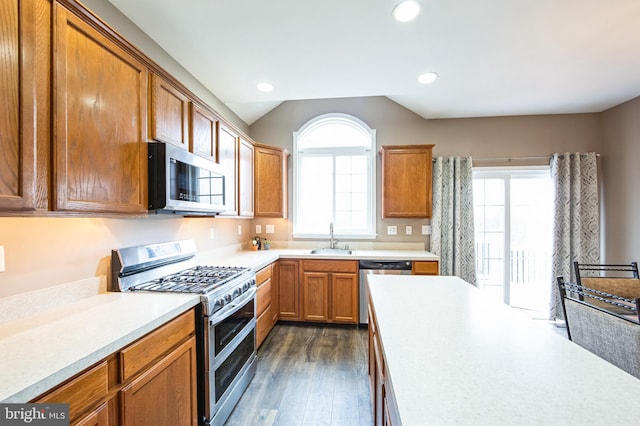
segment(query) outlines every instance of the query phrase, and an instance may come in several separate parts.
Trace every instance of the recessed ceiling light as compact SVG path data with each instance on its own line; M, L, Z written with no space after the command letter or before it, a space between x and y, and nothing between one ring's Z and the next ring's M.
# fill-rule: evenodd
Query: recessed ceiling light
M420 4L415 0L407 0L399 3L395 6L392 13L395 19L400 22L407 22L412 20L419 14L420 10Z
M262 82L257 84L257 89L262 92L269 92L273 91L274 88L272 84L266 82Z
M428 72L419 76L418 79L419 83L423 84L427 84L431 83L437 79L438 75L437 73L433 72Z

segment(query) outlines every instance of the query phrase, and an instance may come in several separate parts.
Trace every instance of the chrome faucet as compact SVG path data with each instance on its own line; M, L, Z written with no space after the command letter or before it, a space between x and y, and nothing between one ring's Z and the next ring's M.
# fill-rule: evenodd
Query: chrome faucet
M334 238L333 222L330 222L330 242L329 240L330 245L329 249L333 249L337 248L337 242L339 241Z

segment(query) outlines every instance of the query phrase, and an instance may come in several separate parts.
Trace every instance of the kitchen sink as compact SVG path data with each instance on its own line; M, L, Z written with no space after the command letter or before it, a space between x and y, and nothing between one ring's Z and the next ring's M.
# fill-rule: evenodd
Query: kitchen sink
M353 254L353 251L349 249L331 248L316 248L311 250L310 254L321 254L330 255L334 254L341 255L348 255Z

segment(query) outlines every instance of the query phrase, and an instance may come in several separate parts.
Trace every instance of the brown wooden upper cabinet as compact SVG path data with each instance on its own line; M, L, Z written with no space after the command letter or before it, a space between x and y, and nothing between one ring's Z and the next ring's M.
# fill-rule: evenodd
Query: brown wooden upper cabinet
M239 136L231 129L220 122L218 137L218 162L224 168L225 178L225 211L219 214L226 216L236 216L239 214L238 207L238 162Z
M191 142L190 151L196 154L216 162L218 161L218 132L219 120L217 116L208 109L200 106L194 103L190 103L190 140Z
M188 150L190 146L189 137L189 97L160 76L152 73L150 85L151 89L149 122L150 132L150 138L161 142L170 143Z
M432 149L434 145L401 145L397 146L385 146L381 147L382 159L382 218L430 218L432 206Z
M54 77L55 91L53 124L54 128L55 164L54 186L55 192L55 210L134 213L147 212L147 92L148 72L144 64L122 47L58 3L54 3L55 13L54 29L55 45L54 59L55 69Z
M48 208L49 154L50 149L51 55L51 2L44 0L25 1L15 0L0 1L0 15L2 19L0 27L0 91L2 95L0 102L0 170L0 210L22 211Z
M238 193L239 205L239 215L246 217L254 217L254 144L241 136L239 139L239 156L238 177L239 195Z
M254 217L287 217L287 160L288 152L282 148L258 144L255 145L254 190L255 210Z

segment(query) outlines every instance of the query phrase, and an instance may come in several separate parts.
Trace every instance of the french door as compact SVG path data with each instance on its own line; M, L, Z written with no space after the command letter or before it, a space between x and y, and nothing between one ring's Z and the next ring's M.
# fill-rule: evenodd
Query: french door
M474 211L476 247L476 263L479 288L511 306L543 313L548 309L552 235L553 204L553 189L550 178L549 167L508 168L474 168Z

